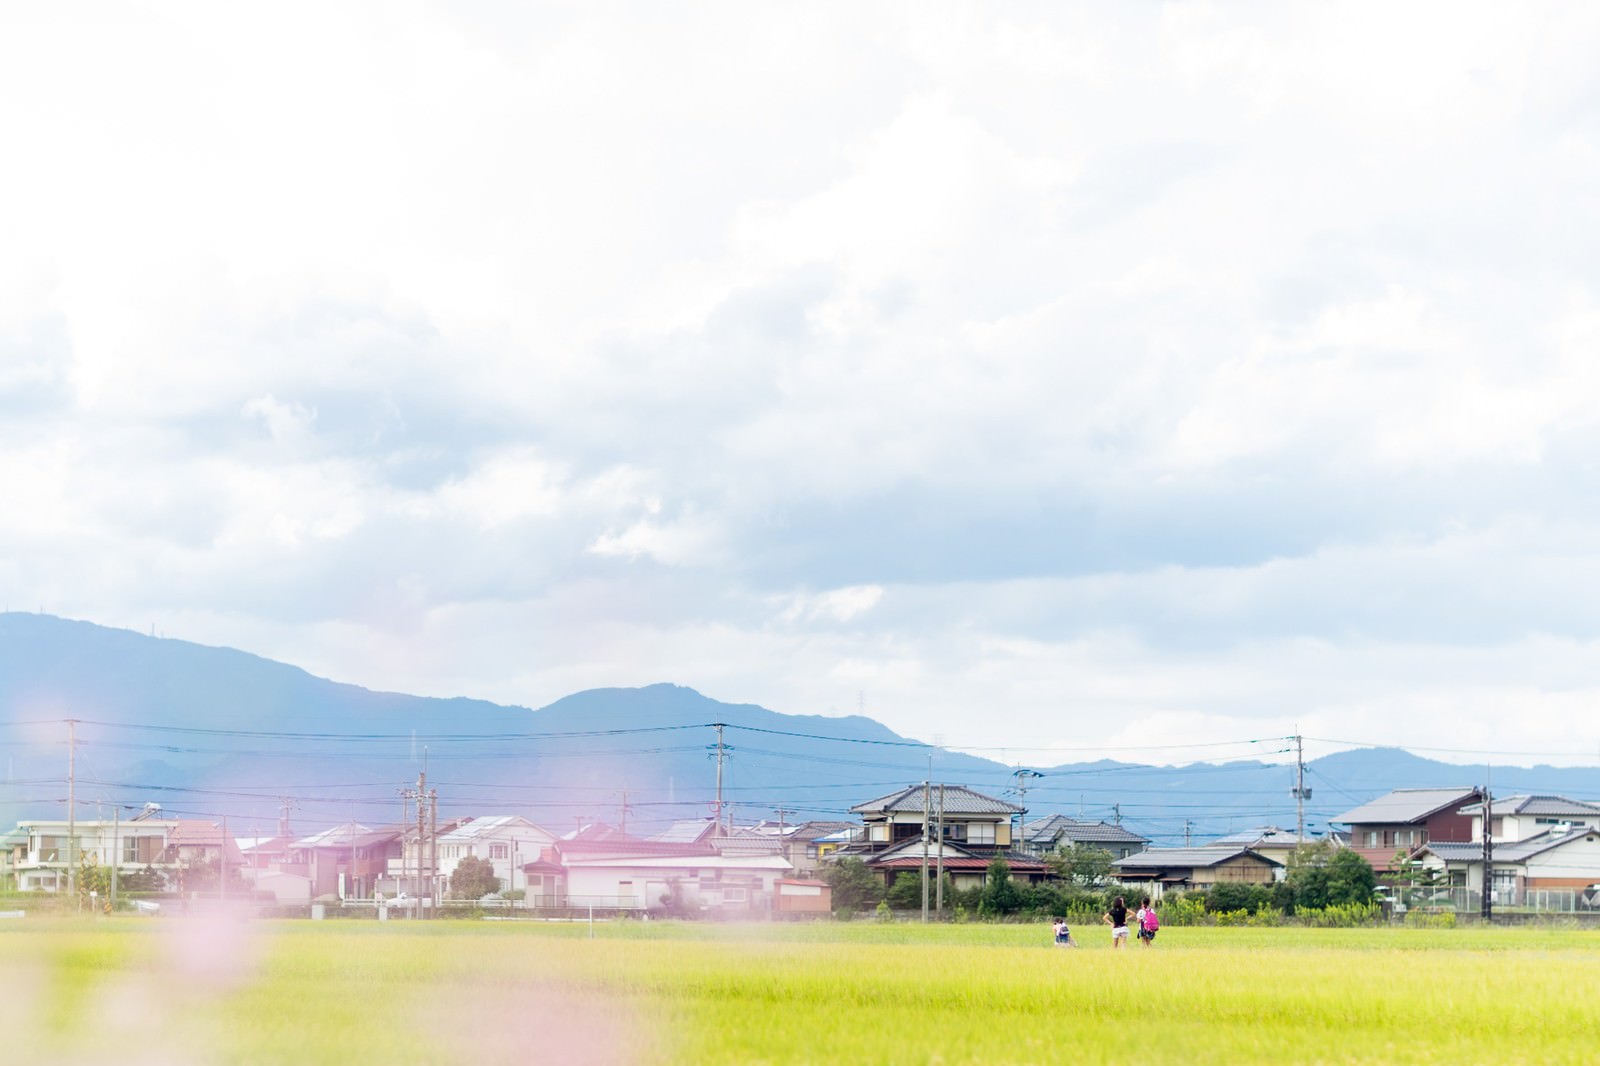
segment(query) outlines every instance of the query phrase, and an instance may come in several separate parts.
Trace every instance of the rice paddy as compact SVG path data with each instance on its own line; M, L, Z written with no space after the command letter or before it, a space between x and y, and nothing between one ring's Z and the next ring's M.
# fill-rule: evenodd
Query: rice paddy
M1592 1062L1600 1055L1600 933L1576 929L1164 929L1157 948L1111 951L1100 929L1077 930L1083 949L1051 947L1046 926L835 924L739 926L659 922L548 924L496 922L260 922L215 918L77 921L31 918L0 923L0 1020L14 1061L153 1063L438 1063L901 1063Z

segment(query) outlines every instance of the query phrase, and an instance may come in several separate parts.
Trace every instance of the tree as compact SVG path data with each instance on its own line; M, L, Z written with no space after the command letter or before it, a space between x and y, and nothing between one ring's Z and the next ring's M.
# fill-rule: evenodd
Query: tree
M1333 905L1371 903L1377 878L1369 863L1356 852L1325 839L1314 843L1301 845L1290 855L1286 879L1293 891L1296 908L1317 909Z
M870 909L883 897L884 887L881 879L858 857L845 856L828 867L823 876L832 888L832 905L836 911L854 911Z
M1339 849L1327 865L1329 900L1331 904L1367 904L1372 902L1376 885L1375 871L1363 857L1352 849Z
M1088 888L1102 884L1111 876L1113 857L1111 851L1086 843L1074 843L1057 848L1045 858L1054 876L1061 880Z
M1005 915L1013 913L1021 907L1021 896L1009 873L1009 865L1003 855L996 855L989 864L979 906L980 913L987 915Z
M493 865L489 860L473 856L462 859L449 879L450 897L458 899L480 899L499 890L501 881L494 873Z
M892 908L903 910L920 909L922 900L922 880L919 873L908 871L900 871L884 897ZM933 886L930 882L930 900L932 897Z

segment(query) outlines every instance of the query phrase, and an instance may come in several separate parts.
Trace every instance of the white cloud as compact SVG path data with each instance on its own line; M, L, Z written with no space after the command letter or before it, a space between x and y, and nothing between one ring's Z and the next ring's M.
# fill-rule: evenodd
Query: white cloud
M537 702L585 685L675 681L791 711L866 708L906 732L1038 751L1346 728L1424 743L1445 727L1488 745L1507 710L1561 716L1561 747L1588 752L1600 739L1573 707L1596 687L1597 616L1580 594L1597 568L1595 227L1590 191L1600 175L1596 11L1449 5L1241 11L1228 5L990 11L971 7L614 10L584 6L478 10L300 6L259 18L211 5L8 12L0 41L0 121L17 165L0 172L0 576L12 603L229 643L372 686Z

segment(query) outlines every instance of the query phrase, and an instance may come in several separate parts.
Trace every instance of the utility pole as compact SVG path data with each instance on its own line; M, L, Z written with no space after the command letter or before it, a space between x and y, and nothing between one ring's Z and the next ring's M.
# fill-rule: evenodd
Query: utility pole
M1185 818L1184 827L1185 848L1192 846L1192 821Z
M77 844L75 825L75 727L78 720L68 719L69 733L69 783L68 810L68 895L76 907Z
M715 801L716 825L714 835L719 836L725 835L723 825L724 806L723 793L724 763L728 752L733 750L724 744L724 734L725 724L720 722L712 724L717 734L717 741L713 748L716 761L716 797Z
M926 923L929 918L929 835L931 816L931 783L925 779L923 789L924 799L922 838L921 884L922 922Z
M292 802L290 797L284 796L279 798L280 804L280 810L277 835L282 839L290 838L290 815Z
M1119 826L1121 825L1121 820L1120 803L1114 803L1114 816L1115 824Z
M1305 834L1304 801L1311 796L1311 790L1304 786L1303 738L1296 729L1297 733L1293 738L1296 745L1296 784L1292 792L1297 802L1297 831L1296 846L1303 843Z
M442 894L438 879L437 809L437 790L429 790L429 875L430 895L433 905L431 917L437 918L442 901Z
M120 804L114 807L114 824L112 848L112 858L109 901L111 910L115 912L119 882L119 875L121 860L120 835Z
M226 900L227 894L228 860L227 847L229 839L229 830L228 817L224 815L221 828L221 843L219 859L219 899Z
M945 786L942 782L939 787L936 829L936 838L938 842L936 880L936 912L942 921L943 913L943 882L944 834L943 830Z
M1484 790L1482 836L1482 853L1481 920L1486 925L1491 924L1493 915L1492 892L1493 846L1491 826L1492 814L1492 799L1488 782L1490 775L1486 770L1486 784Z
M1033 770L1019 767L1013 774L1017 781L1016 788L1019 795L1019 804L1023 809L1017 818L1017 837L1012 840L1012 848L1021 847L1024 842L1020 840L1023 821L1027 811L1026 802L1026 794L1030 778L1043 778L1043 774Z

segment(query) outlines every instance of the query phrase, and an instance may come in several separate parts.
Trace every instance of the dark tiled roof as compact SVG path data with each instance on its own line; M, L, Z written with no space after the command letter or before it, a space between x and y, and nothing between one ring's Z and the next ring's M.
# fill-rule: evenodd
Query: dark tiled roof
M921 812L927 809L938 810L940 806L940 786L927 787L918 784L852 807L851 813ZM980 814L1010 815L1023 812L1023 807L979 793L964 786L944 784L942 809L945 815Z
M1600 816L1600 805L1549 795L1519 795L1492 799L1491 815L1568 816ZM1481 815L1483 804L1475 803L1460 812L1465 815Z
M1150 849L1112 862L1113 867L1129 870L1138 869L1204 868L1218 865L1241 856L1251 856L1271 866L1283 866L1281 862L1259 854L1246 847L1230 845L1186 848L1162 848Z
M1023 838L1031 844L1049 844L1061 837L1076 843L1111 843L1144 844L1149 840L1118 825L1100 821L1081 821L1057 814L1025 824L1023 830Z

